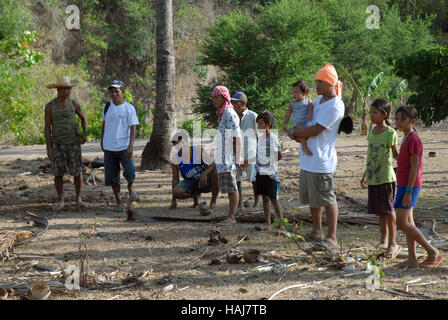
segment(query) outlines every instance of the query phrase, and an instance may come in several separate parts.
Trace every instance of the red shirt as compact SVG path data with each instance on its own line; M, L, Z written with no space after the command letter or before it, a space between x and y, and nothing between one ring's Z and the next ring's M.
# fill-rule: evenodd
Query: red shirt
M408 180L411 166L410 157L414 154L419 156L419 167L417 177L413 188L422 187L422 160L423 146L422 142L417 133L414 131L409 134L409 135L405 141L402 145L399 152L397 163L398 166L397 171L397 185L404 187L408 186Z

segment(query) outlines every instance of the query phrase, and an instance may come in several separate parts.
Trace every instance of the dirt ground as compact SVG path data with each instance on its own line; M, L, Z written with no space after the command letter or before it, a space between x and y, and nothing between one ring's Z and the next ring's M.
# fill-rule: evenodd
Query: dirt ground
M113 213L113 198L111 189L103 186L103 172L101 168L95 171L101 180L98 185L83 185L82 197L89 207L78 211L74 205L74 186L69 175L64 178L65 198L68 206L57 213L50 209L56 198L53 181L45 154L36 159L0 161L0 230L11 230L13 225L18 229L36 229L24 220L27 210L48 220L49 228L43 235L31 242L14 247L9 256L0 257L0 287L17 283L15 292L10 291L8 299L21 299L27 291L26 286L35 281L47 281L52 291L50 299L60 300L125 299L165 300L176 299L226 299L230 300L267 299L281 289L294 285L304 285L281 292L274 299L382 300L425 299L448 299L448 240L448 130L446 124L427 128L419 128L418 132L424 143L423 176L423 189L414 213L417 225L446 258L440 267L431 270L421 269L407 269L396 265L406 259L406 238L402 232L398 232L398 242L404 249L394 261L382 260L384 276L379 290L371 291L366 288L366 256L371 255L379 241L379 231L376 217L366 216L367 191L360 188L359 181L365 165L367 144L366 137L341 135L337 141L338 167L335 176L335 187L338 197L340 220L338 227L338 239L343 248L332 257L310 242L296 242L277 232L258 231L258 227L263 220L263 213L249 214L242 212L238 215L242 222L232 226L220 227L207 219L226 215L228 201L226 196L219 195L217 210L209 217L200 217L198 209L190 208L192 200L179 201L177 210L168 210L170 205L171 175L169 171L138 171L135 185L140 200L133 206L141 217L189 218L197 221L143 221L127 222L125 213ZM295 224L294 231L302 236L311 230L309 209L298 202L298 178L299 170L297 144L290 144L283 138L284 159L280 161L280 175L282 179L280 198L285 214ZM79 290L68 290L64 285L67 275L62 272L70 266L79 267L83 256L82 243L86 243L88 258L83 265L87 275L86 285ZM226 253L241 253L250 249L257 249L261 252L260 261L248 264L243 258L236 265L226 261ZM217 228L223 240L211 245L210 233ZM246 180L243 184L244 200L251 198L251 186ZM36 265L52 266L56 272L37 271ZM418 246L419 260L424 260L425 251ZM141 162L141 151L135 153L136 163ZM25 258L20 255L40 255L40 258ZM436 151L436 157L429 157L429 151ZM211 194L205 194L202 199L208 201ZM84 161L94 158L84 155Z

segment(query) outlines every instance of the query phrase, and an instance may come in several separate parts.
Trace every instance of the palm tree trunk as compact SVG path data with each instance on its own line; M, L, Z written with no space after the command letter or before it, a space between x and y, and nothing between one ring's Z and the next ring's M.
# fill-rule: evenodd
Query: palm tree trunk
M175 113L174 89L175 77L175 58L173 38L172 13L172 0L156 0L156 19L157 23L156 28L156 57L157 61L156 66L156 100L155 113L153 123L153 130L149 141L145 147L142 155L141 170L147 169L151 170L158 169L168 166L171 147L170 139L175 127L174 119Z

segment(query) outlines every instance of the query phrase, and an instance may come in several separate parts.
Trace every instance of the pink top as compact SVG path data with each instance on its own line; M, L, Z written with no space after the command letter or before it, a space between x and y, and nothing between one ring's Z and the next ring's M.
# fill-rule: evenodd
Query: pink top
M413 153L419 156L419 168L416 180L413 188L422 187L422 160L423 146L422 142L417 133L414 131L409 134L409 135L405 141L402 145L399 153L397 162L398 166L397 171L397 185L399 186L406 187L408 184L408 180L411 166L410 157Z

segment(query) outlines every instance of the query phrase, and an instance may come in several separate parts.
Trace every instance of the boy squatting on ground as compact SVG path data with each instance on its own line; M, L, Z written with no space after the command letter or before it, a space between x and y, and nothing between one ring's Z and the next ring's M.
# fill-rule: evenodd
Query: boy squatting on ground
M71 88L77 85L76 81L72 82L68 76L57 77L56 83L48 85L47 88L57 88L57 97L45 106L45 135L47 151L47 155L51 162L52 170L54 174L54 182L57 195L57 203L52 206L53 211L61 209L65 206L63 195L63 177L68 166L70 174L74 177L75 190L76 194L76 206L85 206L81 199L82 173L82 162L81 145L85 143L87 134L88 126L87 119L83 113L78 102L70 98ZM81 123L83 130L82 136L79 135L76 119L76 115L81 119Z
M270 111L265 111L257 116L257 121L259 133L256 158L256 169L257 173L256 178L256 194L262 196L263 200L263 206L266 227L269 231L271 227L270 204L272 201L277 217L283 220L283 214L280 202L278 197L280 186L280 178L278 172L278 161L282 159L281 148L279 141L276 135L270 131L275 121L274 115Z
M251 181L253 187L254 201L253 209L256 210L259 205L259 197L255 191L255 179L256 177L255 162L249 163L249 158L255 158L256 152L258 132L257 127L257 114L247 108L247 104L248 100L246 95L242 92L236 92L231 99L231 102L240 119L240 129L242 130L243 138L243 156L244 164L242 168L238 168L236 177L239 196L239 201L238 208L241 209L243 200L241 184L243 179L243 173L245 170L250 183Z
M311 87L304 81L301 80L296 82L292 86L292 94L293 98L290 102L289 108L284 118L283 131L288 132L289 137L294 140L293 134L293 130L294 126L298 124L306 126L307 121L312 121L313 117L313 107L311 99L308 98L308 93ZM300 138L295 140L303 145L302 146L302 151L311 156L311 153L307 145L307 138ZM287 131L287 125L292 114L293 115L292 120L292 126L291 130Z
M204 149L200 146L190 146L187 136L181 133L176 133L171 140L174 146L171 156L172 178L172 201L170 209L177 209L177 199L184 199L193 198L194 202L193 207L196 208L199 204L200 194L205 193L212 192L212 196L209 208L201 208L201 214L206 215L211 214L216 206L216 200L219 192L218 177L216 166L212 159ZM184 180L179 183L179 171ZM211 162L211 165L206 164Z

